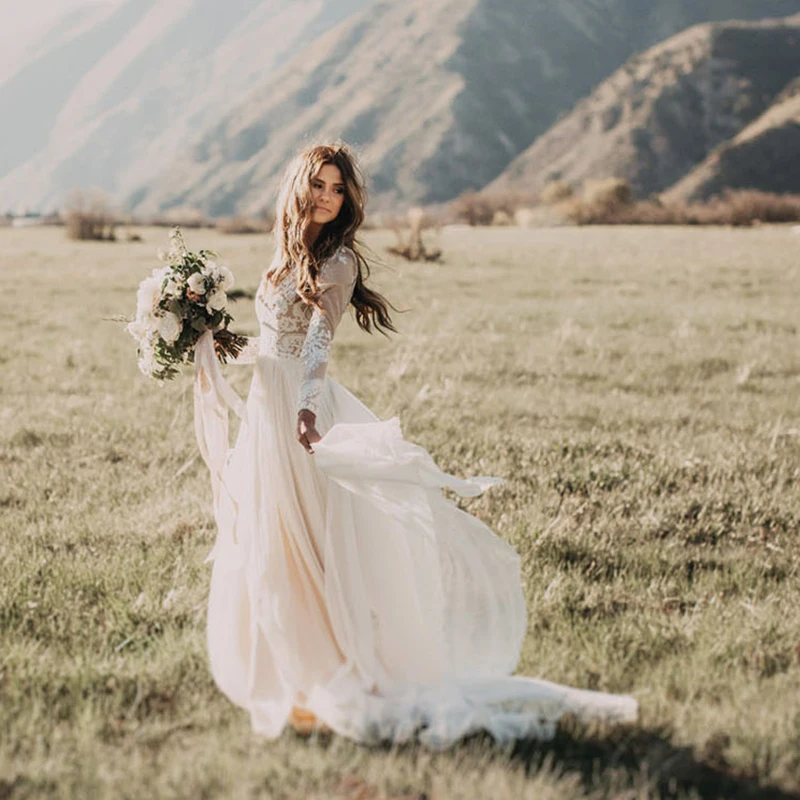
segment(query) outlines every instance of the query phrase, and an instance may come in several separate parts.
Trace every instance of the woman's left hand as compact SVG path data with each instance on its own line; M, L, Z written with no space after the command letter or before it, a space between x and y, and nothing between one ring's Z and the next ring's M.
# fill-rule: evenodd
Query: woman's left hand
M320 441L321 437L315 426L316 421L316 417L314 413L306 409L303 409L298 412L297 421L297 430L296 435L299 442L309 454L313 454L312 444Z

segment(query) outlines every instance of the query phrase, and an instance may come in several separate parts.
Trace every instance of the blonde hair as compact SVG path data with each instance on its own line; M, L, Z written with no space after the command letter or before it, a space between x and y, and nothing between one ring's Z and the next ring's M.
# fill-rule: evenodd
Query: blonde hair
M383 296L367 287L364 282L369 276L369 266L361 252L355 235L363 221L366 196L364 182L354 156L346 144L313 145L300 152L289 165L282 180L278 198L275 231L277 257L266 278L275 284L295 266L297 273L297 291L304 302L317 306L319 272L321 264L342 246L348 247L355 255L357 275L351 300L359 326L366 331L379 330L383 333L395 330L389 312L391 305ZM312 182L325 164L334 165L339 169L344 187L344 196L341 209L335 219L325 224L311 248L306 243L306 233L312 217Z

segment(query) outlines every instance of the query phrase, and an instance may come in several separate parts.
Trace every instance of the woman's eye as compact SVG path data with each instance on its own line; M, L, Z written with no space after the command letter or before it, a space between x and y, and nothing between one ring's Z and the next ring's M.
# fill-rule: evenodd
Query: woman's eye
M334 191L338 194L343 194L344 192L343 188L338 188Z

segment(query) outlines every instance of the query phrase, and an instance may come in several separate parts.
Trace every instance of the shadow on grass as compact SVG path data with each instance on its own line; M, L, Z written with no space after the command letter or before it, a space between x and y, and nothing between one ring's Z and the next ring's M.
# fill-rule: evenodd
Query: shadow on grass
M745 774L732 768L725 759L724 752L728 742L712 740L701 756L691 747L672 744L667 730L620 726L609 729L598 735L576 723L561 724L553 741L526 740L517 742L510 751L510 762L523 763L528 773L535 773L546 761L566 772L580 774L587 792L606 786L617 789L637 786L646 781L654 797L669 798L692 792L705 800L757 798L768 800L798 800L800 794L790 793L763 783L754 775Z
M533 775L543 768L555 768L563 774L579 774L587 793L597 796L607 791L609 798L647 786L648 796L667 799L690 794L706 800L725 798L729 800L800 800L800 793L788 792L760 780L757 776L738 771L728 764L723 755L728 741L712 739L701 756L691 747L672 744L667 729L643 729L638 727L620 726L593 730L570 720L561 724L555 738L551 741L521 740L507 747L498 747L489 734L478 734L465 739L461 747L474 747L496 754L497 760L523 767L528 775ZM383 751L411 757L424 748L416 742L403 745L384 744ZM318 744L327 749L336 737L328 733L315 736ZM446 752L457 754L457 747ZM413 795L425 799L426 795Z

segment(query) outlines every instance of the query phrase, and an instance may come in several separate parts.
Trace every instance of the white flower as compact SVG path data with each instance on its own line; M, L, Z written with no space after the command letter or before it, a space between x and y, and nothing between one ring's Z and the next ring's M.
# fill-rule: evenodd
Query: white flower
M220 289L215 289L208 295L206 308L210 312L225 309L227 301L227 296L225 292Z
M219 266L219 273L221 277L221 280L219 284L219 288L227 293L234 287L234 276L230 269L224 266Z
M173 343L177 340L181 333L182 325L180 318L171 312L167 312L158 320L158 332L162 339L169 344Z
M187 283L189 290L198 295L205 294L206 290L205 281L205 277L199 273L193 273L189 278Z
M164 290L164 294L175 297L180 294L182 287L183 282L173 276L171 276L167 281Z
M155 277L151 277L143 280L140 284L137 294L137 309L136 316L138 320L145 321L151 317L160 298L161 294L160 290L161 280Z
M203 262L201 270L204 274L212 279L216 283L219 278L219 268L215 261L209 259Z

